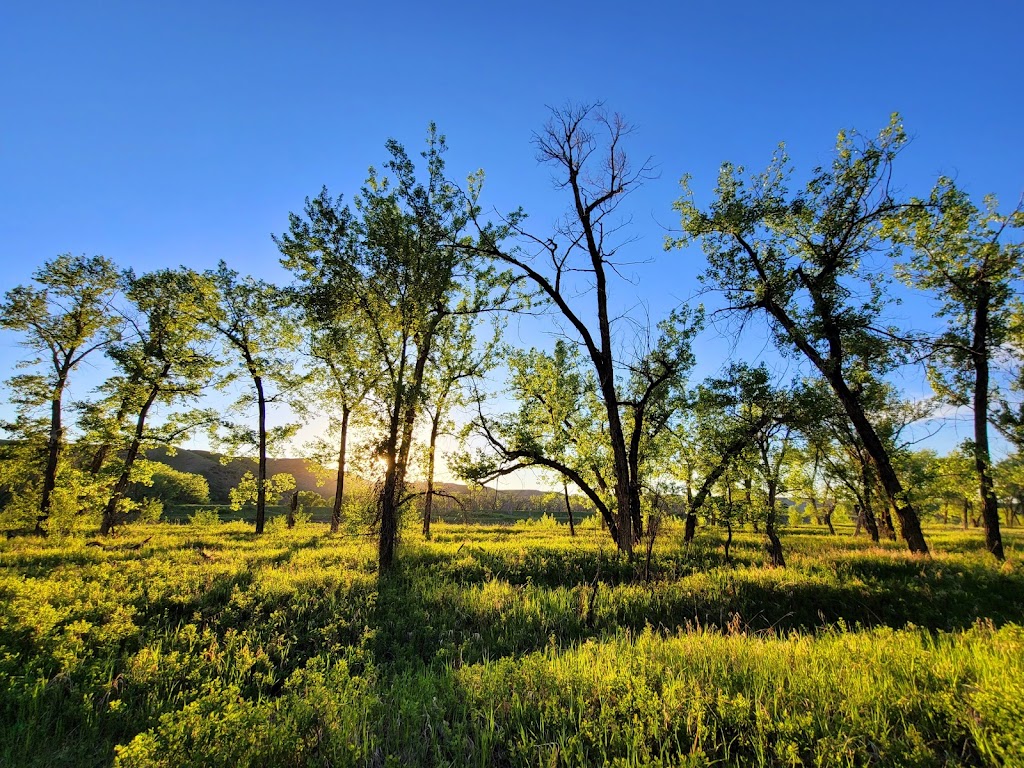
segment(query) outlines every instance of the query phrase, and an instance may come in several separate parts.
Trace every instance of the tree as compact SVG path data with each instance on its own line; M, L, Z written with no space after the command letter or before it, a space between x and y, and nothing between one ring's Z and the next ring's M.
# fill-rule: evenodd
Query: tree
M743 181L743 169L727 163L721 169L714 201L706 212L698 208L685 178L683 197L676 202L684 234L669 244L680 247L699 238L709 263L702 279L725 295L726 311L744 323L754 316L764 317L777 343L785 350L796 350L814 365L837 396L873 464L887 496L899 517L902 534L911 552L928 553L918 517L893 466L889 452L868 415L859 390L866 377L892 369L902 360L903 348L894 340L899 334L880 325L886 303L885 270L869 263L876 254L886 250L885 234L903 207L893 197L889 187L892 162L907 139L896 115L874 140L840 132L832 167L816 169L800 194L788 198L788 158L780 151L765 172L754 177L749 185Z
M995 479L998 492L1006 507L1006 518L1007 526L1011 527L1017 523L1017 519L1024 510L1024 458L1018 452L998 462L995 468Z
M279 504L284 493L295 490L296 482L294 476L289 473L277 473L261 482L250 472L245 472L240 479L237 486L229 490L229 498L231 509L237 511L250 504L268 503L272 505Z
M14 392L14 399L23 413L48 402L50 412L43 466L36 530L41 532L51 510L51 498L56 486L59 461L64 444L63 399L72 372L91 354L105 347L118 337L119 319L110 306L118 285L118 271L113 262L101 256L87 257L64 254L42 265L32 276L37 286L19 286L7 292L0 308L0 327L24 334L23 345L39 357L21 364L26 367L43 366L44 373L14 376L7 384ZM29 423L22 419L19 426Z
M594 376L582 372L580 355L574 346L560 338L551 353L539 350L513 351L508 355L509 393L519 406L515 412L499 416L485 415L478 397L478 414L463 436L477 435L486 447L471 455L467 450L458 454L452 462L457 475L475 483L482 484L527 467L543 469L556 474L577 486L589 499L603 519L614 540L618 541L618 521L613 513L614 497L609 495L608 436L605 414Z
M941 302L936 316L946 321L946 328L936 341L929 365L929 378L937 395L946 402L958 406L972 406L974 435L971 447L978 479L987 550L1000 561L1004 558L989 444L988 423L993 417L991 402L993 389L992 360L1010 337L1013 301L1024 267L1024 242L1005 242L1012 231L1024 228L1024 210L1020 205L1008 215L999 214L995 197L986 198L983 212L949 178L941 177L927 200L913 200L896 223L896 237L912 247L911 257L901 265L900 274L909 285L934 292Z
M394 562L400 511L412 498L405 485L416 423L424 401L427 370L433 348L447 320L454 316L479 314L501 305L508 295L508 281L476 256L479 250L466 237L468 209L472 204L444 177L444 140L431 125L424 155L427 168L426 181L418 182L415 167L402 146L393 140L386 144L391 157L384 165L394 178L383 177L372 168L353 211L324 191L316 199L307 199L303 218L291 213L289 232L275 239L288 267L294 271L320 317L329 318L348 306L358 312L383 373L374 388L374 399L379 405L380 428L377 452L384 469L378 495L379 565L382 572L389 570Z
M423 509L423 536L429 540L435 488L437 442L448 413L454 408L465 403L463 384L466 380L481 376L496 365L495 359L501 336L501 324L495 323L492 339L478 349L473 318L467 315L460 315L451 318L442 328L441 336L434 352L427 382L424 408L429 424L429 437L426 449L426 486Z
M136 464L146 464L147 483L134 482L129 491L131 497L138 502L148 497L166 504L208 504L210 500L209 483L203 475L179 471L158 462L137 460Z
M617 333L611 296L611 280L624 263L616 254L622 242L614 242L622 224L614 218L622 200L654 175L650 161L633 167L622 145L633 129L618 115L608 115L600 105L581 105L552 110L551 120L534 139L540 161L556 168L556 184L570 196L566 216L549 237L526 232L521 211L508 217L501 226L479 224L483 252L532 284L542 299L567 326L563 331L580 344L593 369L607 424L607 441L612 460L618 548L630 555L641 528L641 453L647 408L693 364L688 342L696 326L683 311L672 316L677 321L667 341L648 345L652 354L623 368L616 355ZM516 248L501 247L501 237L512 234L519 238ZM627 395L623 378L629 376L636 387ZM594 302L587 308L577 299L583 295Z
M327 319L317 318L316 307L307 307L306 320L310 358L314 361L312 376L315 396L330 412L330 421L324 436L337 439L332 446L318 440L318 454L324 463L329 462L331 453L337 459L336 490L329 529L336 534L340 528L343 506L350 420L355 409L359 407L379 382L381 371L372 362L372 345L365 336L365 329L360 326L357 316L342 312Z
M126 340L112 345L106 350L120 373L107 382L117 387L131 406L126 411L135 415L122 431L120 465L103 513L100 532L108 535L118 519L119 507L129 487L135 462L145 445L156 442L170 443L195 427L194 420L186 416L167 418L162 431L153 430L148 422L155 405L169 406L182 401L196 400L212 377L217 362L208 349L212 334L202 321L213 291L210 282L191 270L183 268L176 270L159 270L136 277L131 271L125 277L125 294L135 311L128 321L134 334Z
M243 396L238 405L241 409L256 404L257 416L256 429L229 423L226 441L234 453L242 446L252 446L256 448L258 465L255 531L260 534L264 532L265 520L268 445L282 442L293 434L297 426L287 424L268 429L267 420L268 405L279 402L299 384L301 377L294 373L294 360L289 359L289 352L295 349L299 338L296 325L289 313L280 290L265 281L241 276L221 261L216 270L205 273L217 291L217 302L210 306L205 320L235 356L251 381L252 392ZM276 392L268 391L268 384L276 387Z
M745 364L732 364L724 377L708 379L687 396L690 403L688 421L673 430L676 446L685 456L681 464L685 474L688 500L684 542L689 543L694 539L698 514L719 482L753 447L758 434L771 425L778 416L773 408L762 406L768 403L771 390L767 368L763 366L752 368ZM696 476L704 476L695 494L690 486Z

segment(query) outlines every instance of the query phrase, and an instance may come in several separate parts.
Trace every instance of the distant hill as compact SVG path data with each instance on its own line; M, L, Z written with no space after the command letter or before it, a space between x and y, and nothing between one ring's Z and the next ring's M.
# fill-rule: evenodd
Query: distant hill
M438 482L435 487L440 493L434 504L438 514L458 514L467 509L485 509L511 514L533 512L550 507L551 513L560 514L565 508L560 494L534 489L503 489L496 494L493 489L470 489L464 484ZM228 491L235 487L246 472L257 473L257 461L249 458L232 459L223 464L221 454L203 450L177 449L172 456L163 447L147 451L148 459L166 464L176 470L201 475L209 482L211 503L226 504L229 500ZM281 472L294 475L298 490L316 492L330 501L334 498L336 487L335 473L327 472L323 485L319 485L316 464L308 460L295 458L268 459L268 477ZM367 481L359 476L346 475L346 493L366 490ZM582 498L573 497L573 505L582 509L586 506ZM412 483L412 491L423 491L424 483Z
M148 450L147 455L148 460L162 462L175 470L202 475L210 485L210 499L212 503L228 504L228 491L235 487L246 472L257 473L258 466L256 460L247 458L230 459L224 464L220 454L202 450L177 449L172 456L164 447ZM267 462L268 477L280 473L288 473L294 476L299 490L315 492L331 500L335 494L336 480L333 473L328 473L323 485L319 485L314 463L305 459L289 458L271 459ZM361 478L346 476L346 488L351 481L353 488L365 484Z

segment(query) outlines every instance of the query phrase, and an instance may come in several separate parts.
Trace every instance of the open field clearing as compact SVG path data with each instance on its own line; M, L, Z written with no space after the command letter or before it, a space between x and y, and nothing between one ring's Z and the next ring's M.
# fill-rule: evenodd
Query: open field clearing
M86 538L17 538L0 544L0 764L13 766L480 765L1024 765L1024 535L1006 530L1007 560L1002 565L986 554L978 531L928 530L933 557L915 558L896 545L868 548L866 540L795 526L784 533L788 568L767 568L760 535L739 533L726 564L716 532L707 532L687 550L675 525L662 531L649 563L641 552L632 565L616 556L606 534L586 525L574 539L561 524L538 522L508 526L437 524L432 543L405 532L394 572L379 584L372 538L331 536L315 522L257 537L243 524L133 526L96 547Z

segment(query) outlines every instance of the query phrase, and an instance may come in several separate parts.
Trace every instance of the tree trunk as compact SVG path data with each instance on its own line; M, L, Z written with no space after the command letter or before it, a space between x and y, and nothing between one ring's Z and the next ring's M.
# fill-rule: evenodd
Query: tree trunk
M388 572L393 566L398 534L400 495L404 491L406 472L424 372L430 349L431 333L427 333L420 340L412 378L407 390L403 385L404 373L399 373L396 401L391 416L391 422L385 456L388 466L378 505L380 520L378 556L380 572Z
M880 534L873 508L872 485L872 480L870 476L870 464L866 461L861 459L863 501L862 510L864 525L868 532L874 544L880 543Z
M767 550L771 564L775 567L785 567L785 562L781 542L777 534L775 526L776 518L776 497L777 487L775 481L768 481L768 496L767 511L765 523L765 532L767 540Z
M343 405L337 477L336 493L332 510L330 533L337 533L340 527L343 505L348 426L351 409Z
M907 502L903 487L892 465L888 452L867 416L861 403L846 383L842 373L841 360L825 359L798 330L794 321L780 305L769 302L764 307L784 328L792 341L822 373L839 399L864 447L877 469L882 486L895 509L901 525L901 532L911 552L918 554L928 554L928 548L921 529L919 517L912 505ZM835 337L829 337L830 347L841 349L841 341Z
M295 490L291 498L288 509L286 520L287 529L293 529L295 525L295 521L298 505L299 491Z
M839 397L878 473L880 482L895 510L900 523L902 535L912 553L919 554L928 554L928 549L916 510L906 499L902 485L891 463L888 453L867 417L859 402L842 379L838 379L842 387L833 384L833 388Z
M691 509L688 510L685 522L684 539L684 543L689 544L694 540L697 521L697 514Z
M62 409L62 398L67 378L67 368L59 372L51 403L51 421L47 444L47 455L44 470L39 512L36 522L35 531L40 534L45 533L42 524L47 521L50 515L52 504L52 495L55 488L60 455L63 444Z
M575 538L576 535L575 526L570 498L568 492L567 483L563 482L564 499L567 513L570 530L570 535Z
M397 446L399 427L399 417L397 412L393 412L384 457L386 463L385 476L378 499L379 532L378 549L379 571L384 573L390 570L393 565L397 534L397 489L398 485L397 454Z
M1001 562L1004 558L997 502L992 475L988 433L989 387L989 360L987 346L989 334L989 294L987 282L982 280L975 309L974 334L972 352L975 370L975 381L973 397L974 445L975 466L979 480L979 491L982 503L982 516L986 537L986 549Z
M105 536L110 533L117 521L117 512L120 501L124 496L130 481L131 471L140 450L148 413L160 391L159 386L154 385L151 390L138 415L132 441L127 449L121 474L114 486L102 516L100 534ZM168 365L164 370L160 378L165 378L169 369Z
M962 527L965 531L969 529L969 519L970 501L964 497L962 507Z
M434 489L436 442L438 435L443 404L439 402L437 406L437 411L432 420L428 454L427 483L423 515L423 535L426 540L430 540L431 536L430 525L431 527L432 508Z
M684 543L688 544L692 542L695 536L695 531L697 522L696 515L693 505L693 497L692 488L693 474L691 466L687 463L687 481L686 485L687 505L687 513L685 522Z
M897 537L893 521L890 510L890 505L886 504L882 504L882 518L886 531L887 537L893 542L897 541Z
M256 513L255 530L256 534L264 533L266 510L267 442L266 419L266 400L261 376L253 374L253 378L258 398L258 468Z
M832 520L832 516L834 512L835 506L835 502L827 498L822 507L822 518L829 531L830 535L836 535ZM815 500L815 507L817 510L817 505Z
M746 512L752 522L753 529L754 533L759 533L759 528L757 519L753 512L752 489L752 479L749 477L745 477L744 481Z

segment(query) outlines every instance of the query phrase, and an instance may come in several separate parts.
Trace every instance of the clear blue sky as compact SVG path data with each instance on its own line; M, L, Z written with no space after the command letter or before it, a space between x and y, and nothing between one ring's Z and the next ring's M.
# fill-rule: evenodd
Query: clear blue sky
M390 136L417 150L431 119L448 135L452 176L484 167L488 180L486 199L500 208L524 205L544 227L554 213L548 171L536 165L529 137L546 119L546 106L600 98L639 126L632 154L653 157L662 175L631 202L638 237L634 254L661 260L635 292L657 310L690 293L700 260L694 255L661 253L662 227L672 225L678 177L691 172L695 189L706 196L723 159L761 168L782 139L800 168L825 160L840 127L875 133L897 109L915 140L898 167L898 182L909 192L925 193L938 173L953 174L973 195L994 192L1009 205L1024 191L1022 44L1024 4L1017 2L779 2L692 3L526 2L515 3L30 2L8 1L0 13L0 291L27 280L35 266L61 252L101 253L137 270L182 264L204 269L223 257L238 270L283 280L270 234L285 229L287 213L326 183L333 192L353 193ZM19 353L7 335L0 339L0 366L8 369Z

